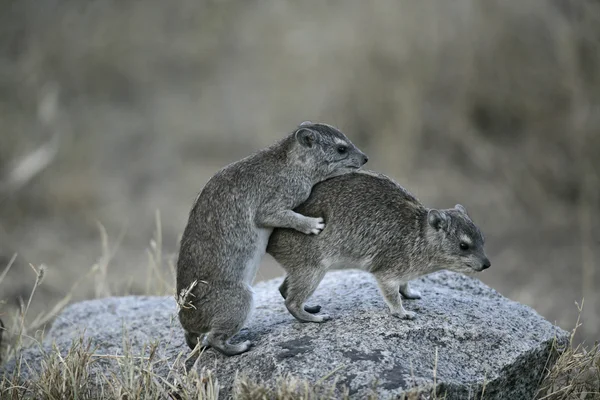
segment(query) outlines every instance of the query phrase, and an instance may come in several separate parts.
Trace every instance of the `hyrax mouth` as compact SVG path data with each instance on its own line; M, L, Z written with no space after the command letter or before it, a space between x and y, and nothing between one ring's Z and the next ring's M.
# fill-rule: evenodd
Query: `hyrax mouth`
M470 264L465 264L466 268L472 272L481 272L484 268L481 266L479 266L477 267Z

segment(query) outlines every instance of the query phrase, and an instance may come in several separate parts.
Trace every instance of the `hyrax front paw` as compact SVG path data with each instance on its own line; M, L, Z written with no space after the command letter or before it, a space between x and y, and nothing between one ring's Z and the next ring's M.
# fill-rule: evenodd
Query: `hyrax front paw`
M391 312L391 315L400 319L413 320L416 318L416 313L411 311L401 310L397 310L399 311L395 311Z
M323 218L320 217L316 218L306 217L305 224L303 231L303 233L308 234L318 235L325 228L325 224Z
M319 217L314 219L314 224L311 230L311 233L315 235L318 235L325 227L324 219Z

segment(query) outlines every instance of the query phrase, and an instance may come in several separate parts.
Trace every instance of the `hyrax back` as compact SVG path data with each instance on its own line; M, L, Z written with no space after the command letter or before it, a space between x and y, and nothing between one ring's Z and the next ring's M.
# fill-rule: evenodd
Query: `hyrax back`
M306 236L288 229L276 229L271 236L267 250L288 273L280 289L288 309L298 320L308 322L321 322L330 318L326 315L313 315L320 311L320 306L304 306L305 302L317 287L328 269L356 268L371 272L375 277L392 314L401 318L414 318L414 313L406 311L402 306L400 294L407 298L420 298L420 294L408 288L408 281L422 275L443 269L466 273L486 269L491 265L484 251L484 238L461 204L446 210L427 209L412 194L384 175L366 171L358 171L324 181L315 186L308 200L295 210L306 216L324 218L326 227L319 236Z
M306 217L292 210L307 199L314 184L330 177L358 169L367 161L367 157L351 143L345 135L329 125L306 122L284 139L261 151L223 168L209 180L195 201L182 237L177 265L177 287L180 321L185 331L187 344L194 349L199 338L205 334L209 345L226 355L238 354L247 350L251 343L230 344L228 340L242 328L252 308L252 283L273 228L280 227L293 229L302 235L317 234L324 228L322 217Z

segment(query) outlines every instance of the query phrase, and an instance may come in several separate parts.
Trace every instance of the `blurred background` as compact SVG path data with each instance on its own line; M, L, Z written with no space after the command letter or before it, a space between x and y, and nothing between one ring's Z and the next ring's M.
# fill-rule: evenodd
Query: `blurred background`
M336 125L370 156L369 166L394 178L431 207L447 208L461 202L484 232L492 268L477 276L508 298L530 305L546 318L566 329L573 329L579 314L575 303L585 300L578 340L600 339L600 272L597 265L600 252L600 2L589 0L421 0L337 1L237 0L145 0L0 0L0 269L19 253L0 288L4 315L28 299L36 277L29 264L49 267L31 306L32 315L48 310L73 290L72 302L107 294L145 293L153 239L162 250L160 267L168 272L192 202L210 176L223 166L281 138L306 119ZM281 275L282 271L268 255L259 272L259 280ZM155 235L157 210L160 214L162 238Z

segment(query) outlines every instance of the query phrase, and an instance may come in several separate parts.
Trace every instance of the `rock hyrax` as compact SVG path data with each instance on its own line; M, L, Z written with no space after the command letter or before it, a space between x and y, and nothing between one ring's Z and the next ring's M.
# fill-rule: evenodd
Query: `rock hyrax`
M409 299L419 299L421 294L410 289L408 283L411 279L442 269L465 273L483 270L490 267L490 262L484 251L484 237L462 206L441 210L425 208L413 195L386 176L368 171L358 171L324 181L315 186L308 200L295 210L301 214L313 217L323 217L327 226L318 237L303 235L288 229L275 229L270 238L267 250L288 273L280 288L287 308L296 319L306 322L321 322L330 318L326 315L314 315L320 311L320 306L305 306L305 302L313 293L326 272L330 269L356 268L371 272L376 279L383 296L393 315L400 318L413 319L415 314L403 308L400 294Z
M330 177L360 169L369 159L342 132L326 124L305 122L285 138L265 149L223 168L209 180L195 201L182 237L177 265L177 292L180 309L178 314L189 348L195 348L199 338L205 336L209 345L226 355L234 355L247 351L251 345L249 341L230 345L229 340L242 328L252 308L253 298L252 284L272 230L277 227L293 229L302 235L317 234L325 227L321 217L308 217L292 210L308 198L313 185Z

